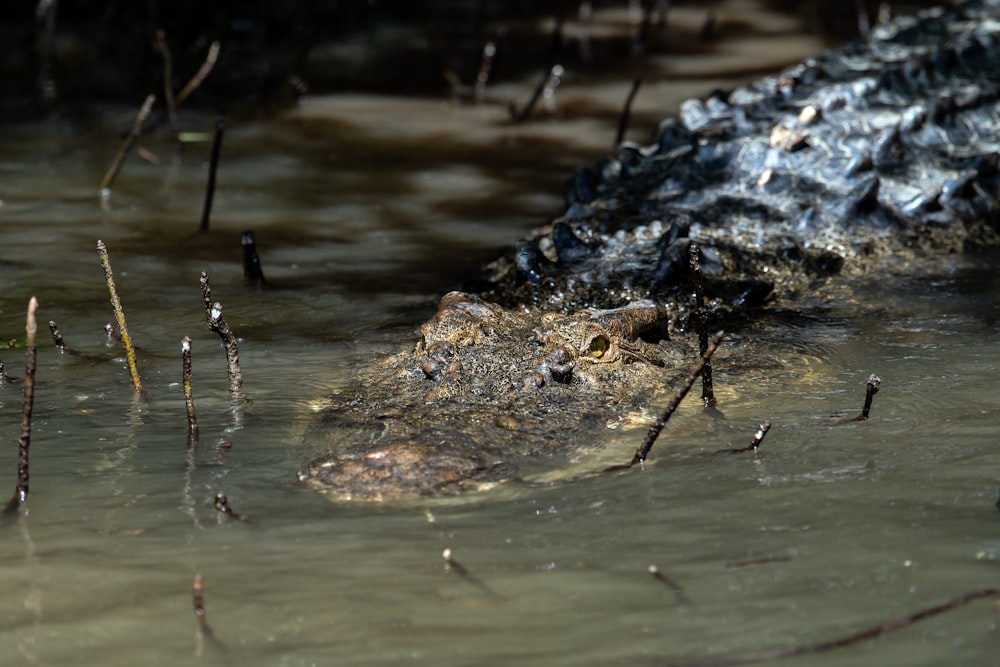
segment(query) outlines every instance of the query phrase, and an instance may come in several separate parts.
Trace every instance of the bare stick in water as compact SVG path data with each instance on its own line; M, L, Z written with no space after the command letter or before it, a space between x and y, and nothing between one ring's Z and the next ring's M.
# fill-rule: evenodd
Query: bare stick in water
M486 88L492 67L492 63L497 50L495 43L491 41L484 46L480 68L477 75L474 87L474 99L478 102L485 98Z
M756 452L770 428L772 423L768 420L761 423L748 446L734 449L721 450L716 453L741 453L751 451Z
M191 340L189 336L184 336L181 343L182 353L182 378L187 421L187 429L189 446L193 446L198 442L199 431L196 418L193 400L191 379L192 371L192 363Z
M217 60L220 49L220 42L214 41L210 46L206 56L206 59L194 76L190 79L176 96L176 104L180 104L184 102L190 94L194 92L211 72Z
M220 514L237 521L243 521L244 517L231 508L226 495L222 492L218 492L214 500L214 507Z
M163 58L164 98L167 108L169 126L175 143L180 148L180 131L177 110L177 104L173 91L172 57L166 41L165 32L160 28L155 34L157 49Z
M644 462L652 446L670 418L690 389L697 380L701 373L705 363L710 360L722 339L723 332L719 331L713 337L705 353L695 364L681 387L675 392L662 412L649 430L642 444L637 450L633 458L628 464L609 467L607 472L625 469Z
M97 248L105 275L112 305L118 325L132 384L135 390L139 392L144 392L138 373L133 346L127 328L121 303L116 289L108 252L103 241L98 240Z
M207 619L205 611L203 588L203 576L199 573L194 576L192 591L192 598L195 616L196 624L201 628L208 632Z
M263 274L260 260L256 250L255 236L252 230L243 231L241 242L243 250L243 257L244 277L248 285L260 287L267 283Z
M125 159L142 131L142 127L151 110L157 96L151 94L146 98L137 115L131 132L125 139L103 179L100 186L101 195L106 197L109 193L111 188L121 169Z
M218 302L211 303L211 290L207 273L201 272L201 287L205 305L208 328L220 336L227 356L227 369L229 381L229 390L232 398L237 399L242 398L242 375L239 364L239 357L238 344L236 338L223 318L222 305Z
M450 548L445 548L442 553L446 570L453 571L474 585L492 598L499 599L499 596L489 587L483 582L475 576L471 574L468 570L454 559Z
M1000 595L1000 589L992 588L985 588L958 596L938 605L920 610L910 615L890 620L857 632L824 642L720 657L681 663L675 663L673 667L726 667L772 661L797 656L824 653L849 646L905 628L918 622L958 608L979 599Z
M648 569L649 573L656 579L672 590L679 601L691 605L691 601L684 592L682 587L672 579L661 572L655 564L649 564Z
M700 264L700 247L693 243L689 246L690 264L695 291L695 307L694 316L699 337L699 345L700 353L703 357L708 347L708 332L707 328L708 312L705 303L703 275ZM706 361L702 371L702 398L706 408L714 407L716 403L714 392L711 361Z
M224 117L219 117L216 122L210 156L208 178L202 216L199 231L205 234L209 228L209 223L216 185L216 175L220 157L221 147L225 126L225 121Z
M865 402L861 414L855 419L858 421L863 421L868 420L873 399L874 396L879 390L881 380L876 374L872 373L868 378Z
M558 60L562 52L563 44L563 22L561 18L557 18L555 29L553 35L553 53L551 62L544 71L530 99L521 110L517 110L516 105L511 99L508 104L512 123L516 124L524 121L530 115L547 88L551 86L555 73L561 69Z
M49 321L49 327L52 338L56 346L61 352L65 352L66 348L64 340L55 321Z
M728 569L734 569L759 565L781 563L790 562L791 558L787 556L769 556L765 557L751 558L728 562L725 566Z
M34 380L37 356L36 336L37 330L36 314L38 303L36 297L31 297L27 308L26 323L26 358L22 412L21 433L19 441L18 468L17 481L14 494L5 507L5 512L14 512L26 501L29 489L29 457L34 391Z
M629 93L624 104L619 120L614 147L620 146L624 140L630 119L631 107L642 83L642 79L637 77L633 82Z

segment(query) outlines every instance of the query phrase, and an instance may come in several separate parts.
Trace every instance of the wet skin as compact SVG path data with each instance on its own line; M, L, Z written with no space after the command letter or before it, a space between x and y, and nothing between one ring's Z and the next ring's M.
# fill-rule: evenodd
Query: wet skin
M298 478L309 487L345 499L382 500L451 493L486 487L518 477L526 460L565 460L581 448L576 436L582 429L599 430L646 406L650 398L663 388L690 356L667 340L668 309L645 300L612 310L586 310L571 314L509 311L470 294L452 292L444 296L435 315L420 327L421 338L414 350L381 359L363 369L351 391L330 397L318 424L307 433L307 441L327 443L327 452L300 468Z

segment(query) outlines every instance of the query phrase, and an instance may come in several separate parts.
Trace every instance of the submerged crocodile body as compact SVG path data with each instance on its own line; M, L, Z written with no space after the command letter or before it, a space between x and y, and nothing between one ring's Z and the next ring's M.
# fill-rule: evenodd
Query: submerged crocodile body
M327 452L298 471L303 483L343 498L383 499L462 491L515 477L524 458L564 457L574 453L577 432L602 428L642 407L691 360L668 343L668 330L683 327L690 311L688 247L699 244L717 319L748 312L766 302L791 303L827 276L903 267L928 250L949 252L994 240L1000 209L1000 0L990 0L930 11L874 28L870 38L833 50L745 87L684 103L678 119L665 120L652 146L622 145L619 156L578 172L567 187L567 211L492 265L476 296L454 293L445 297L437 314L421 328L422 339L415 349L369 365L349 392L333 397L310 437L329 443Z
M567 209L561 217L520 244L512 257L496 262L486 296L511 307L526 304L564 309L583 306L613 307L634 298L676 299L682 288L688 240L695 240L706 250L706 270L722 279L718 291L734 306L794 295L818 276L863 271L873 263L883 266L926 248L950 250L993 239L998 215L1000 127L1000 4L994 0L934 10L876 27L870 37L807 60L779 74L733 90L682 104L679 117L663 121L656 141L648 146L623 145L617 158L578 171L567 187Z

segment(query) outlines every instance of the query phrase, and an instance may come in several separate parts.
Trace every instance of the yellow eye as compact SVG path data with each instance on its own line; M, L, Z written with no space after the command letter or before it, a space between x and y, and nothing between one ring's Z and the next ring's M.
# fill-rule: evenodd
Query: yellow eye
M593 338L590 343L588 348L588 352L593 358L598 359L602 358L607 353L610 343L608 339L602 335L598 335Z

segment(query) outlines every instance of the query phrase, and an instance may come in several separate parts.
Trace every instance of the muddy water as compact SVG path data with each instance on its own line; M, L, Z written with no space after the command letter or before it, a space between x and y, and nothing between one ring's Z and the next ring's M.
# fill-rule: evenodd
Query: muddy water
M295 485L293 472L309 453L298 438L313 399L347 382L353 369L373 355L409 341L442 292L455 287L484 260L560 209L560 184L570 168L607 150L627 83L567 80L556 110L514 129L495 105L455 106L447 100L404 100L351 96L320 100L276 120L229 125L211 232L197 234L207 145L194 143L175 164L169 142L158 135L142 142L162 164L131 159L103 208L96 190L130 112L6 128L0 153L0 338L22 338L27 297L39 296L41 323L29 502L20 520L3 525L0 543L0 665L185 664L312 665L653 664L824 641L983 587L997 586L1000 400L993 391L1000 352L1000 300L993 256L951 258L906 279L874 281L854 299L779 318L747 335L762 364L721 363L717 380L724 420L706 416L690 401L671 422L646 468L628 474L516 485L460 502L382 506L334 504ZM996 612L987 600L827 657L797 658L795 664L992 664L1000 645ZM205 270L238 336L250 404L236 411L227 398L223 354L205 327L197 275ZM119 345L101 330L112 317L95 247L98 238L108 244L150 401L134 398ZM670 62L679 85L653 84L637 100L634 133L641 136L682 97L732 81L703 79L707 61ZM819 47L779 27L719 46L716 66L754 59L793 60ZM22 385L6 382L0 386L0 470L13 490ZM182 335L194 338L194 390L201 436L197 452L186 451L179 347ZM255 229L269 288L249 289L241 278L239 232ZM207 619L215 634L197 641L189 589L196 572L204 575ZM872 371L884 379L869 422L832 426L829 417L856 415ZM603 458L626 461L642 435L637 431L602 434ZM715 450L744 446L763 418L775 424L758 455L719 455ZM211 500L221 490L247 521L220 521ZM43 323L56 319L74 355L48 345ZM8 374L22 376L20 348L0 353ZM448 546L472 577L445 570L440 553ZM683 589L678 593L646 573L652 562ZM213 119L190 115L184 124L208 131ZM508 87L523 100L532 82Z

